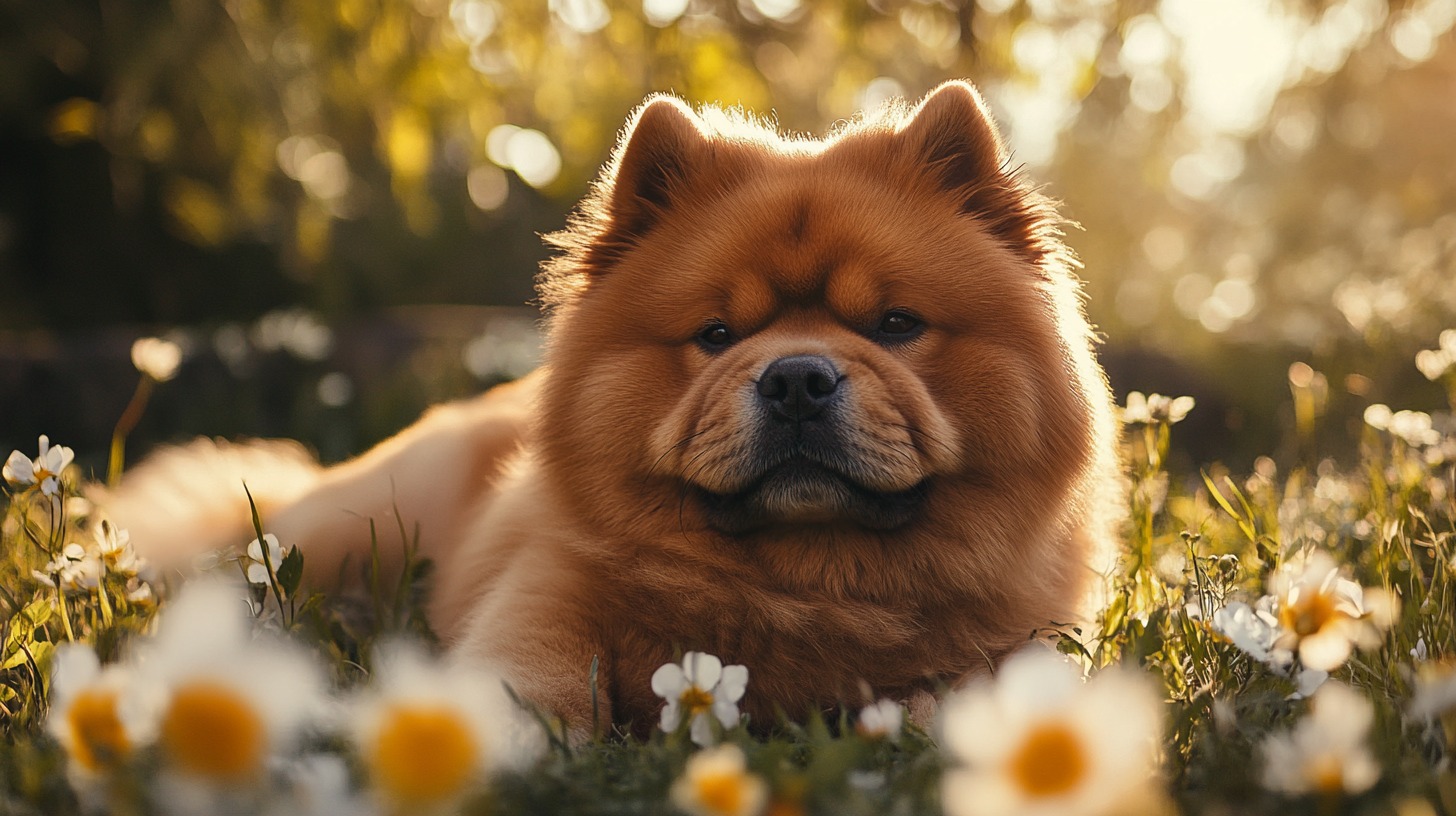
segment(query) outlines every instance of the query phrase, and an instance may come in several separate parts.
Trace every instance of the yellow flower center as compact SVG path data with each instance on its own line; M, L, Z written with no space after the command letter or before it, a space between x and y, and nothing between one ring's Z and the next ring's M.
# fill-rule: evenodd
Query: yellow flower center
M714 702L714 696L709 692L701 689L695 685L690 685L680 696L680 703L687 712L689 717L708 711Z
M712 772L700 775L694 781L698 800L707 812L715 814L737 814L743 809L745 794L744 777L743 773L727 772Z
M79 692L71 703L67 716L71 737L71 756L83 767L91 771L100 771L115 765L129 753L131 747L116 709L117 692L109 689L89 689Z
M254 705L230 686L211 681L196 681L180 688L176 691L161 724L161 743L172 762L185 771L202 776L236 781L250 776L261 767L266 749L266 727Z
M1280 614L1281 623L1301 637L1307 637L1317 633L1333 621L1342 616L1330 594L1315 592L1304 598L1298 598L1292 603L1283 604Z
M1326 795L1335 795L1342 794L1344 790L1344 778L1343 769L1338 759L1332 756L1322 756L1315 759L1307 769L1307 777L1314 791Z
M1010 759L1009 772L1014 783L1026 794L1033 797L1056 796L1072 790L1084 779L1088 769L1088 758L1084 746L1078 736L1065 726L1058 723L1044 723L1033 728Z
M382 790L401 800L423 802L440 800L460 792L469 781L477 765L480 747L456 714L446 707L396 706L386 714L369 758L374 780Z

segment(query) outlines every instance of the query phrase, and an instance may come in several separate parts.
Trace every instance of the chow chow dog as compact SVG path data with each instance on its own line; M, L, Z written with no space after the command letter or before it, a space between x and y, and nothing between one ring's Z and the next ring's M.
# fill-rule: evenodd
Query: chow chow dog
M324 470L281 443L197 443L157 455L133 472L110 502L112 515L153 558L179 563L202 546L235 546L252 538L241 480L258 496L266 528L306 553L306 581L325 588L369 555L370 527L417 526L421 552L438 565L427 614L450 649L491 662L520 694L579 729L591 727L594 707L622 729L649 730L662 704L649 684L654 670L689 649L715 654L752 672L744 707L758 725L876 696L909 702L920 713L935 693L986 670L1048 625L1071 620L1098 574L1121 507L1112 405L1055 206L1015 172L981 97L968 83L948 82L919 101L860 116L820 139L785 136L748 116L654 95L632 114L610 161L563 231L548 238L558 251L538 280L546 317L545 365L524 380L430 411L417 423L353 461ZM587 675L598 658L597 700ZM385 569L400 564L381 546Z

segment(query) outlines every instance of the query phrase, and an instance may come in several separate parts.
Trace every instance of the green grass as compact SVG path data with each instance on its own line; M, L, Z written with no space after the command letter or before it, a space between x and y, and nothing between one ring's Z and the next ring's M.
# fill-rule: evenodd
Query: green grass
M1456 813L1456 710L1435 718L1414 717L1409 706L1423 684L1456 683L1456 441L1450 430L1413 441L1371 426L1346 467L1325 460L1277 472L1271 460L1260 460L1253 474L1232 474L1214 464L1195 474L1169 474L1161 467L1178 429L1157 418L1129 426L1127 441L1130 482L1128 548L1106 612L1091 630L1064 628L1052 635L1059 649L1095 672L1120 664L1151 678L1164 697L1160 784L1168 797L1143 810L1192 814L1390 814L1420 816ZM65 474L58 504L34 487L9 485L0 562L0 612L5 620L0 661L0 813L73 812L80 805L74 787L106 808L121 813L167 812L176 802L161 753L144 745L129 753L103 785L68 774L66 751L46 727L49 667L58 643L90 643L104 662L122 658L166 613L172 594L160 585L147 598L128 569L103 570L95 584L68 590L48 586L35 575L73 543L91 542L75 473ZM1311 702L1295 698L1291 673L1268 667L1237 647L1210 625L1214 612L1231 601L1257 602L1282 564L1311 548L1333 555L1347 579L1400 600L1392 622L1332 674L1373 704L1374 722L1366 742L1380 769L1379 782L1359 793L1293 796L1265 789L1265 743L1307 718ZM834 721L779 725L772 738L754 738L741 726L719 736L743 749L750 771L766 781L775 814L934 814L942 810L940 779L949 761L926 732L910 726L893 741L859 736L849 711ZM552 731L542 757L523 770L499 771L457 803L466 813L676 814L669 790L697 749L683 729L648 740L611 739L570 747L542 717L537 728ZM257 629L279 631L307 645L337 694L369 686L374 644L401 635L431 644L418 601L430 565L416 561L398 583L373 582L366 601L325 598L300 591L301 556L293 551L272 568L277 579L254 590ZM336 729L309 731L291 752L342 758L342 796L368 796L368 763ZM252 777L237 807L250 812L285 800L290 772L276 769ZM404 524L378 533L379 547L410 543Z

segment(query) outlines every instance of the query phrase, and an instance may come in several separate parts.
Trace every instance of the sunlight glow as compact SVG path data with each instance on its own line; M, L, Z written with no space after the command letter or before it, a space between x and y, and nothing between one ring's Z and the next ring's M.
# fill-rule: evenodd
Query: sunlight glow
M450 6L450 17L456 32L461 39L473 47L489 37L497 27L499 18L499 10L495 4L486 0L454 0Z
M794 16L801 8L801 0L740 0L740 8L747 7L763 16L776 21L783 22Z
M650 24L659 27L665 27L678 20L685 12L689 4L689 0L643 0L642 5L644 15Z
M499 209L507 200L509 189L507 178L500 167L490 164L484 164L471 169L467 176L467 190L472 201L480 210L491 211Z
M1187 78L1184 99L1191 124L1223 133L1244 134L1252 132L1265 118L1294 61L1294 21L1276 6L1257 0L1229 0L1215 4L1192 0L1164 0L1159 7L1162 18L1170 31L1182 41L1181 60Z
M559 152L544 133L533 129L520 129L510 135L504 146L505 157L509 166L528 184L537 188L545 187L556 179L561 169L561 160Z
M601 0L550 0L549 6L551 11L560 22L573 32L583 35L592 34L606 27L611 19L610 12Z

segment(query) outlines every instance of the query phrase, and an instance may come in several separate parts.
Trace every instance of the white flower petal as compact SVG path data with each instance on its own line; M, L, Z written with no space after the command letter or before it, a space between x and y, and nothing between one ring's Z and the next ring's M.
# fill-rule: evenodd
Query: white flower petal
M687 679L694 685L702 689L710 690L717 685L722 673L722 661L717 657L710 654L698 652L689 652L684 655L683 666Z
M12 483L26 485L34 483L35 479L35 473L32 461L18 450L13 450L3 467L3 477Z
M101 672L101 665L98 657L93 648L88 645L73 643L65 643L56 648L51 668L53 704L59 707L78 689L93 682Z
M693 717L689 731L691 740L696 744L703 747L714 745L714 739L712 731L710 718L704 713L699 713Z
M1010 714L1019 715L1029 711L1042 711L1062 705L1074 698L1083 686L1080 669L1069 661L1067 657L1049 648L1032 645L1014 654L1003 663L996 676L995 692L999 702Z
M1300 640L1298 651L1301 662L1305 667L1326 671L1332 671L1345 663L1352 651L1351 641L1340 631L1331 631L1327 629Z
M730 702L735 703L744 697L749 678L749 672L746 666L740 665L731 665L723 668L721 677L715 692L715 698L723 698Z
M942 805L946 816L1017 816L1024 813L1027 804L1014 788L1009 784L1004 776L998 773L975 770L956 769L946 772L942 779Z
M248 566L246 573L248 581L252 584L259 585L268 585L271 583L269 573L262 563L253 563Z
M738 725L740 716L737 705L733 702L721 697L715 697L711 707L713 714L725 728L732 728Z
M670 733L676 730L681 721L681 712L680 705L675 697L668 700L661 713L660 727L665 732Z
M1300 671L1296 677L1297 691L1292 695L1292 699L1301 699L1310 697L1317 692L1329 677L1329 673L1321 670L1307 668Z
M656 695L675 703L687 688L689 683L681 667L673 662L660 666L651 677L651 688Z

